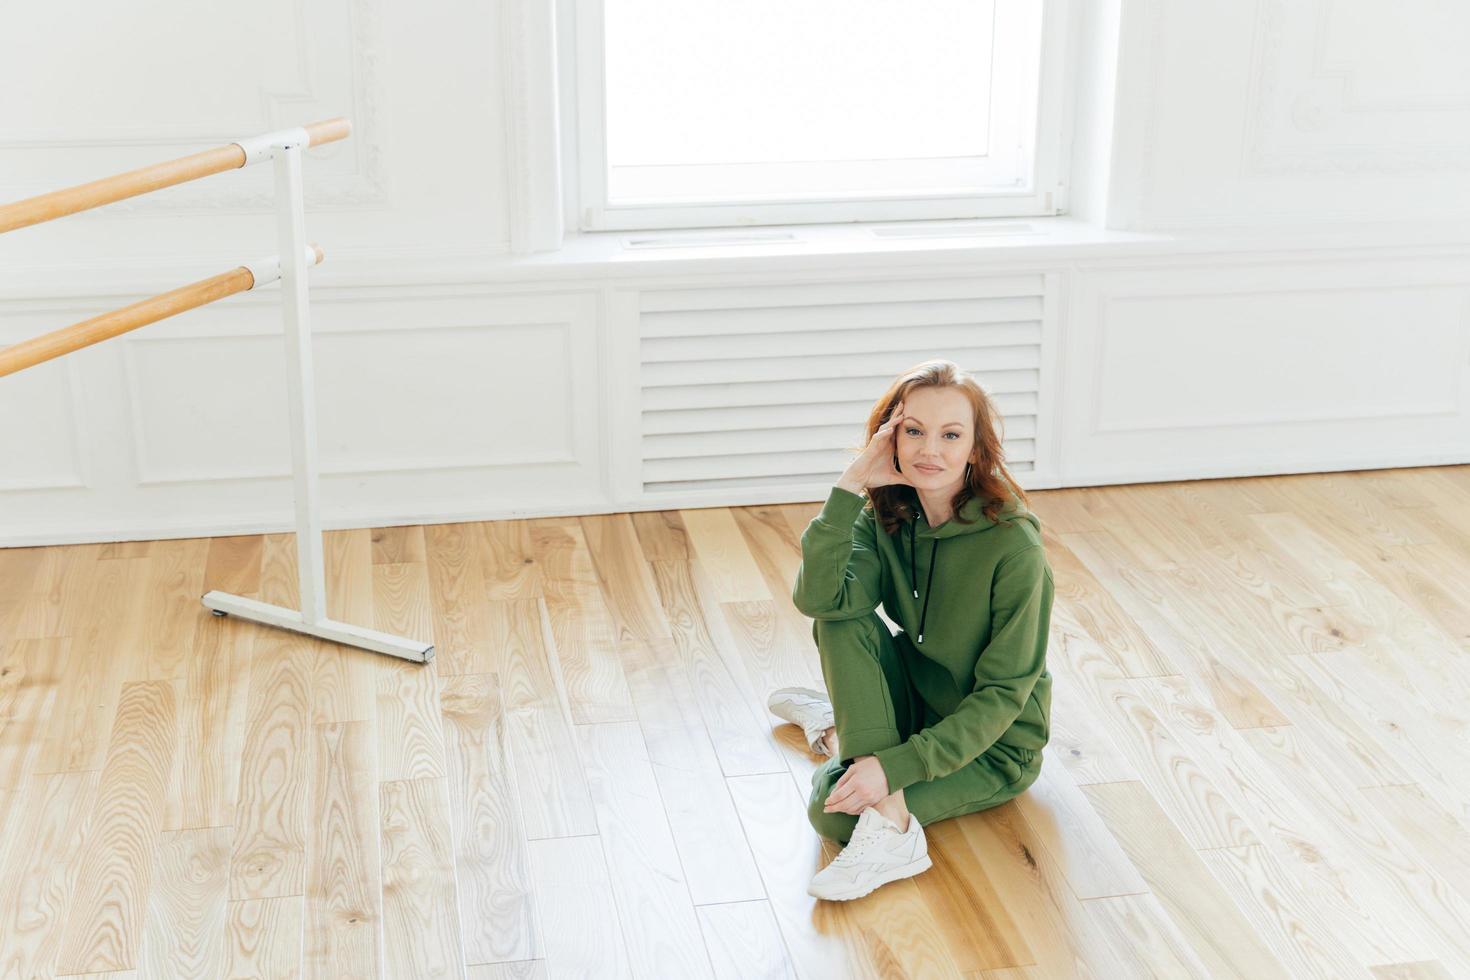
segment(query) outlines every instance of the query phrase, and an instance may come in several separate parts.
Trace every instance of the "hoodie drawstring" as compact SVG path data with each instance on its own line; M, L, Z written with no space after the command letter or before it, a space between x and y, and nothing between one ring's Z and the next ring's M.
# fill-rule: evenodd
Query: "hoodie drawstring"
M937 556L938 539L934 538L931 553L931 565L926 584L923 606L917 636L917 643L923 643L924 627L929 599L932 594L932 583ZM910 522L911 578L911 584L916 581L916 546L915 531L917 520L916 515ZM913 596L916 600L919 595L916 585L913 590Z

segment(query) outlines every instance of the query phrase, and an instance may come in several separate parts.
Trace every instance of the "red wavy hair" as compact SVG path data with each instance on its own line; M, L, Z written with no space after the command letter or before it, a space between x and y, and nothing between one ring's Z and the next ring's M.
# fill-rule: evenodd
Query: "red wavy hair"
M983 387L954 362L946 359L930 359L913 366L896 377L872 409L866 424L866 438L862 446L849 447L859 454L900 401L907 401L911 391L922 388L952 388L962 393L972 405L975 440L971 450L969 475L951 501L955 521L966 523L960 516L961 506L973 497L984 501L982 512L991 522L1000 524L997 515L1012 495L1028 506L1030 500L1005 466L1003 444L1003 421ZM869 489L867 505L885 532L894 533L915 514L918 501L916 489L906 485L895 484Z

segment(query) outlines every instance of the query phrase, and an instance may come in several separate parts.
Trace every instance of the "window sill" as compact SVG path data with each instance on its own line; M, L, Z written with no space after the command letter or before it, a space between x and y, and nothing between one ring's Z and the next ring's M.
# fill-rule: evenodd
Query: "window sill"
M873 263L898 264L943 261L964 262L979 258L1002 260L1058 255L1058 251L1086 253L1104 245L1145 245L1172 241L1173 236L1105 230L1092 223L1066 217L1028 217L900 222L863 222L691 230L586 232L567 236L560 251L502 256L492 262L495 278L617 277L623 275L659 275L806 267Z
M1119 260L1161 261L1213 256L1216 261L1266 261L1342 257L1355 250L1371 254L1397 249L1399 259L1470 249L1470 222L1329 222L1143 233L1105 229L1087 221L1061 216L905 222L874 222L695 230L598 232L568 235L561 250L515 256L501 244L477 247L329 248L329 261L311 273L312 290L460 285L583 284L688 277L862 274L867 269L876 275L973 274L975 265L1030 268ZM148 296L215 273L239 261L238 249L216 255L201 253L34 266L0 263L0 301L89 299L100 311L122 299ZM782 241L756 240L741 244L708 242L715 235L784 235ZM648 247L628 247L629 239L671 239ZM252 302L276 302L273 292Z
M694 230L597 232L568 235L561 250L527 255L496 255L482 269L488 280L603 279L843 269L995 263L1054 263L1107 259L1154 258L1213 253L1250 253L1426 247L1462 250L1470 243L1470 223L1455 221L1441 224L1328 222L1165 232L1134 232L1108 229L1084 220L1061 216L907 222L875 222ZM739 235L785 235L781 240L753 240L742 244L677 239ZM630 239L665 239L655 246L629 247Z

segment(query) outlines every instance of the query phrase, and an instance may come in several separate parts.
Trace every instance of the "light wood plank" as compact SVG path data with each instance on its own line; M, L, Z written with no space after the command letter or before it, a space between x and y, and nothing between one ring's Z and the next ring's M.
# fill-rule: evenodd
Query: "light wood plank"
M229 904L226 941L229 951L228 977L267 980L297 980L301 975L303 932L303 898L299 896L233 901Z
M423 564L426 559L425 537L423 527L415 525L373 528L371 535L373 564Z
M658 640L647 643L631 638L622 644L622 657L640 719L640 728L662 803L688 884L691 898L696 905L764 899L764 891L699 712L685 671L671 640Z
M688 537L677 511L646 511L632 513L630 517L646 560L653 561L676 560L689 560L692 556L688 543Z
M1369 977L1367 969L1352 959L1347 950L1334 941L1332 929L1318 916L1309 899L1303 901L1287 872L1263 844L1241 848L1218 848L1200 852L1200 856L1220 883L1235 897L1236 903L1293 976L1320 977L1326 980Z
M641 735L635 724L578 725L577 736L587 775L633 971L636 975L693 977L712 976L710 962L701 942L691 900Z
M314 642L315 657L312 683L313 725L354 721L376 722L376 696L379 655L343 644ZM371 626L375 623L373 600L373 566L371 556L371 531L365 528L325 532L324 537L324 559L327 581L327 609L330 617L349 624Z
M458 914L453 855L444 778L382 782L380 786L380 804L385 961L388 975L410 977L462 977L465 968Z
M542 839L529 842L531 870L544 928L546 973L550 978L592 977L625 980L633 978L600 839L594 835Z
M311 733L311 791L308 809L309 836L306 854L304 972L307 977L369 977L381 974L383 913L380 868L376 740L369 722L349 722L313 726Z
M1062 868L1029 826L1013 801L953 820L991 882L1001 904L1014 919L1034 955L1036 971L1042 976L1124 976L1127 971L1103 932L1063 879Z
M1169 980L1186 977L1211 980L1211 975L1152 892L1140 894L1120 895L1086 900L1082 902L1093 919L1108 936L1114 948L1129 965L1128 976L1147 977Z
M710 585L704 577L697 562L650 562L662 603L671 624L675 646L687 668L699 707L725 776L779 772L785 765L774 749L769 735L774 719L752 707L758 699L728 631Z
M581 526L600 583L602 595L618 632L619 641L630 638L645 640L666 639L671 636L670 627L663 610L629 514L583 516Z
M822 902L806 893L811 878L823 865L821 840L813 831L806 817L804 799L799 796L787 773L731 777L728 784L765 885L767 894L790 958L800 977L875 977L883 975L867 943L860 940L852 912L845 903Z
M702 566L711 583L715 602L737 602L772 599L771 593L729 509L721 507L679 511L680 517L697 560Z
M505 723L498 692L499 683L497 674L472 674L446 678L441 698L449 771L448 785L462 936L468 963L479 964L539 959L544 952L536 921L525 835L514 800L516 791L506 754Z
M430 591L435 649L435 666L440 676L491 672L494 665L494 653L489 645L489 625L484 612L486 589L477 552L478 532L473 524L450 524L425 527L426 567Z
M492 600L530 599L543 596L541 570L533 538L533 521L509 521L482 522L475 525L477 536L477 551L487 597Z
M161 978L189 978L223 976L228 955L226 931L229 901L230 829L223 827L163 832L156 854L152 888L149 895L146 926L138 969L143 976Z
M1034 965L1038 958L1034 948L1035 938L1024 931L1019 911L1003 900L990 870L967 838L958 819L934 822L925 828L932 867L915 881L957 967L967 976L994 969Z
M200 603L210 545L209 538L154 541L149 555L145 618L145 652L136 675L128 680L182 679L188 676L195 635L204 620L214 618Z
M1373 967L1371 972L1380 980L1454 980L1454 976L1440 962L1431 960L1410 963L1386 964Z
M1048 659L1053 676L1050 739L1043 753L1046 759L1059 761L1066 766L1075 784L1136 780L1140 778L1138 769L1121 749L1091 703L1083 686L1070 675L1071 667L1064 667L1060 660Z
M1142 625L1148 635L1167 649L1167 661L1177 669L1169 671L1157 671L1155 675L1174 674L1186 669L1203 681L1212 702L1227 707L1232 724L1238 727L1286 723L1273 701L1230 662L1228 657L1199 632L1190 618L1173 607L1169 596L1132 563L1137 562L1110 531L1063 536L1064 543L1103 583L1131 621ZM1107 648L1113 639L1081 622Z
M144 540L142 541L126 541L110 542L103 544L99 553L99 559L121 559L144 558L149 556L152 542Z
M262 543L259 585L254 597L265 602L292 609L300 609L299 578L297 567L297 545L295 535L288 533L264 534Z
M57 773L32 776L24 791L7 800L6 848L0 854L0 916L0 975L22 977L53 975L65 925L94 809L93 805L99 773L91 771L78 773Z
M557 685L545 641L545 630L540 601L534 598L490 601L487 610L491 631L491 648L500 651L497 671L505 714L508 754L515 771L522 817L529 839L596 833L596 826L585 776L577 752L564 697Z
M1053 604L1051 641L1047 660L1062 683L1074 680L1149 789L1194 847L1241 846L1260 842L1258 837L1197 759L1191 756L1169 724L1132 688L1142 679L1125 679L1112 662L1098 652L1098 643L1080 627L1068 602L1058 599Z
M1153 676L1178 672L1173 657L1158 646L1151 633L1133 619L1114 593L1115 588L1128 598L1127 579L1119 575L1114 565L1095 553L1096 538L1079 535L1059 535L1055 529L1043 524L1043 536L1049 564L1053 569L1057 591L1078 613L1080 624L1102 643L1102 652L1125 677ZM1179 642L1172 632L1165 639ZM1102 579L1096 572L1097 567L1102 569ZM1129 562L1136 561L1130 553Z
M85 613L75 598L89 594L102 546L96 543L44 549L38 573L27 589L21 588L14 594L24 597L24 607L18 620L7 628L0 612L0 634L18 638L68 637L75 634L85 621Z
M260 570L264 541L261 535L210 538L204 578L202 587L205 592L216 590L236 595L254 596L260 588Z
M380 661L377 670L377 719L379 780L388 781L437 778L445 774L443 736L438 701L438 675L435 663L420 664L395 659ZM424 564L378 563L373 566L375 629L421 641L432 641L432 613L427 573Z
M548 977L546 960L530 960L509 963L473 965L468 968L467 980L544 980Z
M1257 934L1250 923L1141 782L1084 785L1081 789L1112 831L1211 977L1269 978L1290 976L1289 972Z
M600 586L580 526L539 521L533 523L531 533L539 568L555 668L576 724L632 721L636 718L617 654L615 628L601 596Z
M761 900L734 903L701 905L696 908L705 944L709 951L716 980L745 980L750 977L760 977L772 980L796 980L797 974L786 953L783 941L769 902Z
M1262 900L1270 902L1269 914L1315 904L1360 963L1368 964L1421 956L1426 943L1382 902L1358 853L1330 824L1314 819L1314 808L1301 802L1294 776L1279 777L1269 758L1263 758L1250 739L1267 729L1236 732L1179 678L1151 678L1131 682L1154 710L1170 720L1193 758L1204 758L1215 784L1223 787L1236 811L1245 815L1259 841L1289 870L1289 874L1275 876ZM1289 727L1270 730L1291 733ZM1248 888L1243 894L1258 895Z
M62 694L65 671L74 661L71 651L72 640L64 638L16 638L9 644L7 655L0 659L0 788L11 790L20 788L39 767L47 741L55 705Z
M177 736L177 695L175 682L159 681L124 685L119 699L116 721L96 795L95 815L90 825L57 966L60 974L136 969L162 814Z
M1470 901L1450 885L1434 866L1413 861L1413 847L1350 787L1340 787L1307 761L1290 729L1265 729L1243 733L1260 758L1286 775L1282 782L1313 812L1321 815L1322 839L1335 841L1362 882L1361 892L1375 924L1381 922L1409 951L1409 955L1373 959L1369 964L1437 959L1462 972L1470 973Z
M307 769L309 757L311 646L303 637L287 631L270 630L259 633L253 650L237 804L234 819L230 879L232 900L303 895L306 833L305 820L310 781Z
M1470 830L1421 787L1411 784L1392 786L1364 787L1357 794L1367 799L1384 819L1413 847L1426 866L1434 868L1464 897L1470 897Z
M143 597L148 569L148 558L117 558L97 563L89 603L90 613L68 647L68 660L62 668L70 683L58 693L46 743L33 764L36 772L97 770L103 766L124 679L143 654Z
M173 790L167 801L163 827L167 830L198 829L233 825L239 799L240 769L245 736L252 653L257 639L270 628L233 617L205 616L199 625L189 657L179 710L179 748L174 757Z
M1026 792L1015 798L1016 805L1029 826L1064 869L1064 875L1078 898L1083 899L1148 892L1148 886L1100 818L1065 770L1054 763L1044 762L1039 777Z

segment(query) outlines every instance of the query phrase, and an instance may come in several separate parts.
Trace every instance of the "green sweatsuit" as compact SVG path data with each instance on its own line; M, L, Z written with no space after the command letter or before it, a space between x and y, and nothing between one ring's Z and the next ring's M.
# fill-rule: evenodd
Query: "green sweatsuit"
M1054 588L1036 517L1012 494L993 523L982 512L982 502L973 498L940 527L929 527L915 498L916 515L891 535L882 531L864 497L834 485L822 509L801 535L803 557L791 595L797 609L811 617L843 759L831 759L814 773L808 816L820 835L844 843L850 839L857 816L823 810L826 799L852 759L874 754L887 776L890 793L904 788L907 807L921 825L1001 804L1023 791L1038 777L1049 730L1051 679L1045 661ZM880 601L888 617L903 628L894 636L875 611Z

